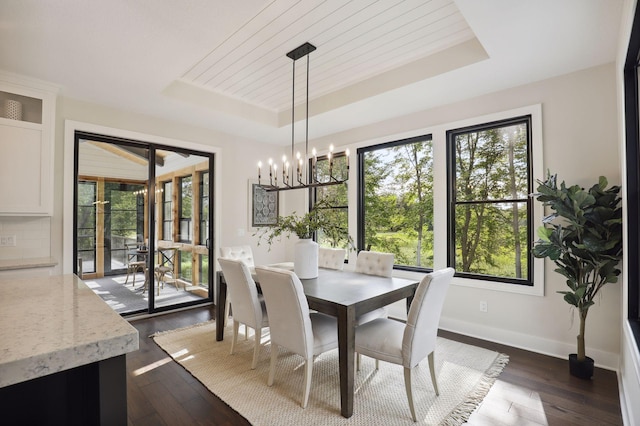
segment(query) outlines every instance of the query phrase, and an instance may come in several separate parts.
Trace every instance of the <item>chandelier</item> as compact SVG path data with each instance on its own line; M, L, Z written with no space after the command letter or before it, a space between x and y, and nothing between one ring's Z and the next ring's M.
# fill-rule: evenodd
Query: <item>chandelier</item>
M271 157L268 161L269 171L269 184L262 184L262 162L258 161L258 182L267 192L320 187L345 183L348 179L349 169L349 149L337 154L333 154L333 145L330 145L326 159L328 163L328 177L322 181L318 181L317 156L316 148L312 149L311 157L309 157L308 147L309 93L309 54L317 48L311 44L307 42L286 54L293 62L291 122L291 161L284 155L282 159L281 178L279 183L278 165ZM295 130L295 62L306 56L307 60L306 67L306 105L305 128L305 147L304 154L297 152L294 158ZM346 159L346 172L339 176L334 176L334 157L344 155Z

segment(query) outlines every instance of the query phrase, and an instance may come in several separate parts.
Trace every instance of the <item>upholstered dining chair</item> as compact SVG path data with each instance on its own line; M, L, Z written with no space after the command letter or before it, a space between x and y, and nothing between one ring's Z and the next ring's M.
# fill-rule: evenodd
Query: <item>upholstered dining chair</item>
M414 407L412 385L412 373L415 368L427 356L433 385L436 395L439 395L434 366L434 353L440 316L448 288L455 271L451 268L445 268L426 275L419 284L410 307L406 324L391 319L379 318L366 323L356 328L355 345L355 351L359 354L376 359L376 370L380 360L404 366L405 387L413 422L417 421Z
M359 251L356 261L355 272L362 273L368 275L387 277L391 277L393 272L394 258L394 254L390 253L366 251ZM377 318L386 318L388 314L387 307L383 307L361 315L356 318L357 324L359 325Z
M237 340L240 324L253 328L255 332L254 338L255 340L253 358L251 369L255 369L258 361L261 344L262 329L269 326L269 321L264 302L259 300L256 285L247 266L243 261L230 259L218 258L220 264L228 286L229 296L233 305L233 333L230 353L233 354Z
M332 248L319 247L318 256L318 266L322 268L338 270L343 270L345 258L347 253L346 249Z
M220 247L220 257L230 259L240 260L244 263L250 268L254 268L254 259L251 247L252 246L246 245L242 246L226 246ZM224 309L224 324L226 327L228 315L229 317L230 300L228 297ZM246 335L246 328L245 330L245 337Z
M279 349L281 347L302 356L305 362L304 390L301 405L305 409L307 405L310 391L314 357L326 351L336 348L338 344L337 327L337 318L315 312L310 314L308 305L301 282L295 274L290 271L262 266L257 266L256 270L265 300L270 323L271 351L271 360L267 386L273 385Z

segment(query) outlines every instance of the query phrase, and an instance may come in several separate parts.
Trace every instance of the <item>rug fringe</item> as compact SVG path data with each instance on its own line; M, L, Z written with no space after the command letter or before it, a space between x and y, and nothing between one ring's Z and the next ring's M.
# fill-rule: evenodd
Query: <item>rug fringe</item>
M440 424L443 426L457 426L461 425L467 421L472 413L479 405L486 396L500 374L509 361L509 356L505 354L499 353L493 363L485 373L474 391L469 395L465 401L457 406Z
M158 336L175 332L182 331L194 328L196 328L208 325L217 322L214 320L211 320L200 323L194 324L195 325L186 326L181 328L163 331L158 331L148 336L150 338L154 338Z

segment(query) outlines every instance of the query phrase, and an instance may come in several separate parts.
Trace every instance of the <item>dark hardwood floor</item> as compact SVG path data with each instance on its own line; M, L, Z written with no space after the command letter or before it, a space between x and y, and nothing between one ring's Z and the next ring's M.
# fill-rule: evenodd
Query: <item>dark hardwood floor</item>
M569 375L567 361L444 331L439 334L447 338L501 352L509 355L510 361L487 397L469 420L469 425L523 425L527 424L570 425L622 425L616 372L596 368L593 380L588 381L577 379ZM131 322L140 334L140 349L127 355L128 387L128 416L130 425L249 425L247 421L209 391L173 360L148 337L155 332L175 329L215 318L214 307L203 307Z

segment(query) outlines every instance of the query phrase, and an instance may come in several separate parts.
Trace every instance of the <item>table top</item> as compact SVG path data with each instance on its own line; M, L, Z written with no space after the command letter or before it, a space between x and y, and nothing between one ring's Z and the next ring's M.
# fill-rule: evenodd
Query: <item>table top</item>
M368 275L351 271L343 271L319 268L319 277L311 279L301 279L306 297L344 306L349 306L368 299L384 296L394 291L404 289L408 287L417 286L419 280L393 277L383 277L372 275ZM293 263L287 262L268 266L282 269L293 270ZM258 282L255 269L251 268L252 277Z
M392 277L383 277L347 271L340 271L319 268L319 277L312 279L301 279L307 298L315 298L336 304L348 306L359 302L365 299L369 299L385 295L396 290L399 290L419 284L417 280Z
M6 386L121 355L138 350L138 331L111 308L80 279L72 274L37 278L0 280L0 387Z

